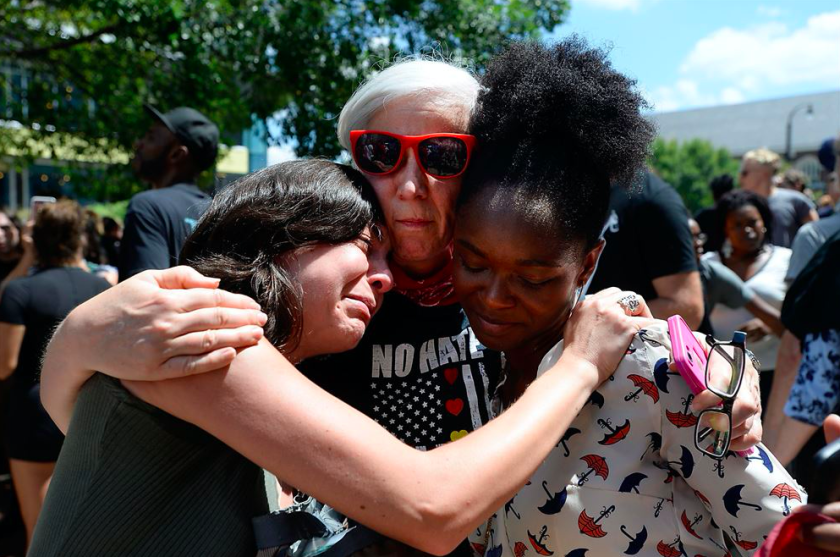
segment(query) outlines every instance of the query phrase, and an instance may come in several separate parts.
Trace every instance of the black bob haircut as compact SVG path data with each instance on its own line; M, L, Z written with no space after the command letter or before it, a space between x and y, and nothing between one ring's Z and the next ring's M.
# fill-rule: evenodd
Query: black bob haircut
M252 297L269 317L264 329L266 338L278 349L291 350L298 346L302 329L302 290L285 268L296 250L318 244L337 244L357 239L367 227L381 220L374 195L361 173L348 166L315 159L288 162L268 167L241 178L218 193L181 250L180 261L208 276L220 278L220 288Z
M649 106L636 89L634 81L613 69L604 50L592 48L580 37L574 36L552 45L529 42L513 43L491 61L481 81L482 88L470 124L470 133L477 136L477 148L466 174L458 203L459 207L490 186L502 189L506 202L539 218L566 237L583 242L586 251L597 243L607 216L611 184L632 185L643 169L656 129L640 112Z
M773 216L768 203L765 198L753 192L741 189L736 189L724 195L716 204L716 217L718 229L721 233L722 237L726 237L725 230L727 216L731 213L743 207L751 205L757 209L764 223L765 233L762 245L767 244L772 236L773 228Z

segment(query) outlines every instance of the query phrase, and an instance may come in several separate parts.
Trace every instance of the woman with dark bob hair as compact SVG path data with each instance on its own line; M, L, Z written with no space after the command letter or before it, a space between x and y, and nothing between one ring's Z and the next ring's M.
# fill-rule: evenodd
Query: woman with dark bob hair
M57 362L51 350L44 363L43 397L61 427L70 429L29 555L253 555L256 548L250 520L268 510L260 466L373 528L425 550L446 553L521 486L565 432L568 421L615 366L638 326L609 295L585 304L575 313L575 335L570 335L567 355L499 419L466 438L427 452L412 450L370 419L319 389L293 367L301 360L354 347L392 282L384 261L386 236L379 237L372 203L364 197L365 182L357 171L325 161L297 161L267 168L240 180L217 195L183 250L183 259L198 272L217 275L243 313L221 314L220 327L235 319L247 324L256 312L243 295L255 299L267 315L263 340L259 328L246 326L229 333L225 343L244 347L226 371L151 383L120 381L80 366L87 356L83 351L62 349L58 354L79 356ZM66 398L93 374L81 390L74 412ZM170 410L210 433L174 417L140 399ZM469 345L475 358L482 358L481 345ZM62 342L60 331L52 344Z

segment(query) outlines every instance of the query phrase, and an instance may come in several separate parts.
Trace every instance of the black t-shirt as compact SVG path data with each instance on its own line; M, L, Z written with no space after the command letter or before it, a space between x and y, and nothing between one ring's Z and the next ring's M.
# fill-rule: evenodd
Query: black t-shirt
M147 269L164 269L177 265L179 253L186 239L209 204L210 197L193 184L181 183L166 188L151 190L135 195L130 202L126 216L124 232L120 247L120 258L119 271L121 281Z
M309 378L326 390L366 414L408 445L423 449L429 449L458 438L478 428L490 419L490 402L498 384L502 366L500 353L488 350L480 344L469 327L465 314L459 305L420 307L396 291L386 294L382 308L373 320L361 342L354 350L306 362L302 368Z
M19 258L14 260L4 261L0 260L0 281L6 278L17 265Z
M26 326L19 354L18 364L13 376L13 387L27 388L37 383L41 360L47 343L58 324L77 306L107 289L110 285L105 279L75 267L60 267L43 270L31 276L12 280L7 285L0 300L0 322Z
M621 187L613 187L610 202L610 213L604 235L607 242L589 291L593 293L611 287L634 291L649 300L657 298L652 281L657 278L697 270L692 234L687 223L688 213L680 197L673 187L648 172L639 190L628 191Z

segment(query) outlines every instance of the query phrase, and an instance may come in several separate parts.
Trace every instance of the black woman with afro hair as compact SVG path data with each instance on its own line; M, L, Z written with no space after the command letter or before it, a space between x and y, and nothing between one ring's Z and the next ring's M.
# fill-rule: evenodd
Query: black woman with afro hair
M457 208L455 235L455 287L476 336L485 347L505 352L508 373L496 396L499 410L517 400L530 383L557 360L577 331L565 328L605 243L600 239L613 183L632 184L643 168L655 130L640 112L646 105L632 80L613 70L604 51L590 48L581 38L571 38L551 46L521 42L510 46L489 65L469 130L477 139L477 150L464 181ZM785 513L784 499L769 496L774 487L785 482L802 499L806 498L783 468L763 448L759 449L766 465L735 455L724 463L705 456L695 445L691 393L683 379L667 375L670 342L664 321L653 321L635 337L617 369L577 415L563 438L524 488L470 537L474 548L487 555L520 555L531 550L542 555L684 555L725 553L726 537L750 551ZM612 289L587 298L583 303L617 303L649 315L645 305L634 295Z

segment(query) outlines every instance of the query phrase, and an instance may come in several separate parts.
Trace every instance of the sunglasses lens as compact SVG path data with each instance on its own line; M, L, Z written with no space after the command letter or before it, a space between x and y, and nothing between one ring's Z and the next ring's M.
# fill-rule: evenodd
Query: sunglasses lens
M468 151L466 143L461 139L449 137L434 137L422 141L417 148L421 164L429 174L444 177L457 175L463 171L467 163Z
M390 136L374 133L367 133L360 136L356 142L354 150L354 159L361 170L373 174L380 174L390 172L400 160L401 145L399 140Z
M696 429L696 446L705 453L717 457L724 457L729 448L731 433L731 420L730 415L722 411L712 410L707 410L701 414Z

